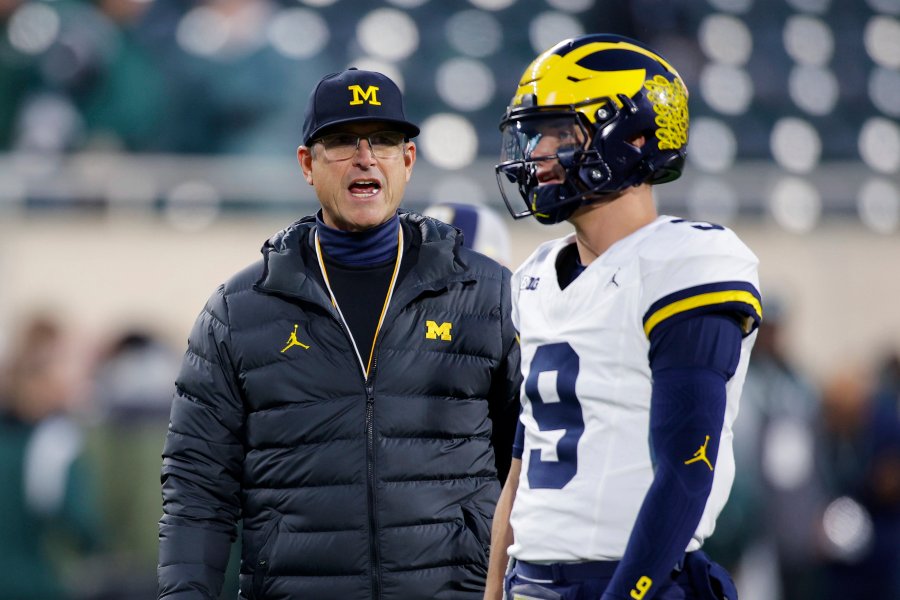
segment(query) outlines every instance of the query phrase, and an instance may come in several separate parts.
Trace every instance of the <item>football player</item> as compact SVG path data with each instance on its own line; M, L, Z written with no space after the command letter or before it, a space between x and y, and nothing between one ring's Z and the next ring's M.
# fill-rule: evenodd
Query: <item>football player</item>
M513 318L520 335L524 381L521 414L512 468L495 515L487 598L511 598L632 600L737 599L731 576L700 551L728 497L734 474L732 430L749 357L762 312L755 255L727 227L657 214L652 187L680 177L688 138L688 92L678 72L658 54L641 43L615 35L588 35L563 41L537 57L525 71L501 124L503 161L495 169L507 206L515 218L532 216L544 225L568 221L574 230L570 235L541 245L520 267L513 278Z

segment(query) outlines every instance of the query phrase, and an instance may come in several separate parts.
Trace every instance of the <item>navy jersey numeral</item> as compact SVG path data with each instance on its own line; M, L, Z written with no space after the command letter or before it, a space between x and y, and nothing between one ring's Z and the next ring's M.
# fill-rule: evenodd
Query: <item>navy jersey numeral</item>
M673 219L670 223L688 223L692 227L698 230L706 231L713 230L721 231L724 230L724 227L720 225L712 223L699 221L687 221L684 219Z
M541 431L565 430L556 447L557 460L543 460L541 449L532 449L529 456L528 479L530 488L561 489L573 479L578 468L577 445L584 431L584 422L581 405L576 395L575 386L579 370L579 357L568 343L555 343L538 347L532 360L528 377L525 383L525 392L531 403L533 416ZM538 380L540 373L557 372L555 397L543 398L538 388Z

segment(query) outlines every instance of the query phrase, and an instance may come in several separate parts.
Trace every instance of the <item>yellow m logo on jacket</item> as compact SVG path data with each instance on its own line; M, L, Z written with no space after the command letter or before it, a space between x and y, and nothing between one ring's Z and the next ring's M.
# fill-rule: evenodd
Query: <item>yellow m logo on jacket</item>
M439 325L434 321L428 320L426 323L426 333L425 335L426 339L440 339L444 341L452 341L451 333L452 323L448 322L444 322Z
M379 87L369 85L364 91L360 85L355 84L347 87L348 89L353 92L353 100L350 101L349 105L359 105L365 102L374 105L381 105L377 98L377 93Z

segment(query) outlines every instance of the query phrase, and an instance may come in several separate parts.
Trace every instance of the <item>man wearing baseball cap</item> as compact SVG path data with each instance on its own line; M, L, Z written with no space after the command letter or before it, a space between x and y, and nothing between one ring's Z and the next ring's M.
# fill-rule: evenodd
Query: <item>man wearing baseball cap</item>
M293 223L263 244L262 258L218 287L195 323L176 388L163 456L162 485L164 514L160 522L159 599L218 599L237 519L242 519L241 599L480 599L484 589L491 517L510 459L520 383L519 352L510 318L509 270L464 246L458 230L442 222L398 209L415 162L418 128L405 117L400 89L385 75L353 68L323 77L310 95L297 156L306 182L314 188L322 209Z

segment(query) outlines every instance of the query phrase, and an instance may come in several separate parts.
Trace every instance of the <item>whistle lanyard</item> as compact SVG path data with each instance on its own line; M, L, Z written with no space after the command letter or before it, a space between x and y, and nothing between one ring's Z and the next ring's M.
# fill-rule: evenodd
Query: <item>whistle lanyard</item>
M364 363L352 332L340 308L330 283L317 231L315 235L315 246L317 259L333 306L337 311L342 323L350 338L365 380L367 381L371 367L376 343L387 311L391 300L402 261L403 237L402 227L398 227L398 242L395 263L387 293L378 321L368 357L368 361Z

